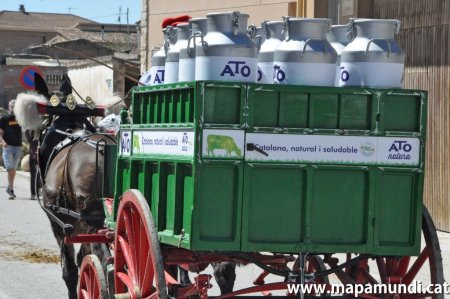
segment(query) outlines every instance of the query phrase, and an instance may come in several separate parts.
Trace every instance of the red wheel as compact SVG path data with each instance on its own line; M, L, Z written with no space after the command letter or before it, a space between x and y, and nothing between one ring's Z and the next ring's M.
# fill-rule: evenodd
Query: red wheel
M116 294L126 294L130 298L167 298L167 293L162 256L157 233L149 207L143 195L137 190L131 190L124 193L119 206L116 227L114 274L115 290Z
M93 255L88 255L84 257L81 265L77 291L79 299L108 299L108 294L105 277L103 271L100 261L97 256Z
M439 242L433 222L426 208L424 206L422 221L422 238L425 242L420 254L417 258L408 256L398 257L387 257L379 256L373 259L362 259L354 266L342 271L337 272L336 275L343 284L353 284L374 285L381 284L385 285L392 290L396 290L393 285L400 284L407 286L417 280L424 291L431 285L441 287L444 283L442 260ZM406 299L423 298L444 299L444 293L432 294L420 294L416 291L412 292L408 288L405 292L400 292L396 294L391 293L365 294L359 294L363 298L385 298ZM335 267L337 263L337 259L330 257L324 260L329 264L331 268ZM440 291L434 287L432 291Z

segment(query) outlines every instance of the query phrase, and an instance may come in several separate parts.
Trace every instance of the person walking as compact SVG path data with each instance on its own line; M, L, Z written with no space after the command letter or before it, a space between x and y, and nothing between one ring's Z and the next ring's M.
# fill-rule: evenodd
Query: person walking
M30 130L26 130L25 135L29 144L30 153L29 156L30 179L30 191L31 195L30 199L34 200L38 191L39 186L37 186L38 182L36 180L38 162L37 158L38 144L39 142L37 136L37 131Z
M19 164L21 157L22 147L22 130L16 119L13 111L14 107L15 99L9 102L8 107L9 114L6 115L0 118L0 143L3 148L3 157L4 165L7 170L8 176L8 186L6 190L9 196L9 199L13 199L17 196L14 193L14 181L16 173L16 170Z

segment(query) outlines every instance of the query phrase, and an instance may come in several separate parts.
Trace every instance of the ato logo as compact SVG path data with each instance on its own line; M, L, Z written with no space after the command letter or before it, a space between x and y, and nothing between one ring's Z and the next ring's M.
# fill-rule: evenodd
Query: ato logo
M184 144L189 144L189 139L187 133L183 133L182 142Z
M285 72L283 71L279 65L274 65L274 69L273 76L274 82L283 82L285 80L286 76Z
M241 75L244 77L249 77L251 73L251 69L250 68L246 63L245 61L228 61L228 63L224 68L220 76L223 77L227 75L231 77L233 77L237 75Z
M120 142L121 148L121 153L124 155L129 155L131 150L131 142L130 133L128 132L123 132L121 138L121 144Z
M165 71L164 69L160 70L162 69L158 70L157 70L154 77L153 84L158 83L156 84L160 84L164 83L164 79Z
M350 76L349 72L345 70L344 71L344 67L341 67L341 73L340 78L343 82L347 82L349 80Z
M188 137L187 133L183 133L182 140L182 145L181 149L183 152L187 152L188 150L188 146L190 142L189 141L189 135Z
M393 151L398 152L402 151L406 152L410 152L412 149L412 145L408 143L406 142L408 141L396 140L392 143L392 144L390 148L389 147L389 152Z
M388 158L389 160L393 160L408 161L412 159L411 155L408 153L410 153L412 149L412 145L407 142L408 141L400 140L394 140L389 149L390 155L389 153Z

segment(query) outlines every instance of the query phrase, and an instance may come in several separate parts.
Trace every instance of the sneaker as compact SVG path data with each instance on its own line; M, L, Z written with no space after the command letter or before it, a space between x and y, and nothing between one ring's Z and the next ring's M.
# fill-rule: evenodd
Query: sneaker
M11 200L12 200L16 197L13 190L8 186L6 190L7 194L8 193L10 201Z
M31 200L35 200L36 198L36 196L35 195L31 195L30 198Z

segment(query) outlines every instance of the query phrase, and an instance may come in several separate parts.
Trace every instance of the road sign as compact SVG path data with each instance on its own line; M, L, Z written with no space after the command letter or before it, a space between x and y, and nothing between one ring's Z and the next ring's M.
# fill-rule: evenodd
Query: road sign
M29 90L34 90L35 87L34 82L34 74L37 73L42 77L43 77L43 72L36 66L28 66L24 68L23 68L20 74L20 82L23 87Z

